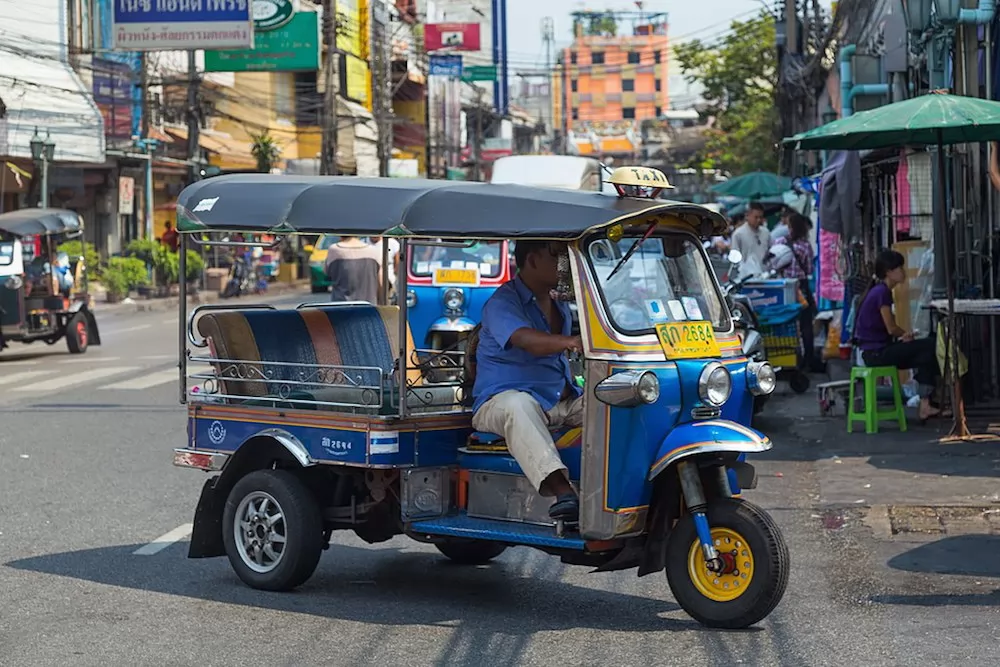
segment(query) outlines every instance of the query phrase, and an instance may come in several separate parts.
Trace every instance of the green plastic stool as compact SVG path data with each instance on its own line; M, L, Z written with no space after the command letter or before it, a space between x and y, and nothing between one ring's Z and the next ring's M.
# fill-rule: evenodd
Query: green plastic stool
M848 407L848 433L853 432L853 424L857 421L864 421L866 433L870 434L877 433L879 422L885 420L896 420L900 431L904 433L907 429L906 419L897 368L892 366L883 367L853 367L851 372ZM876 386L878 378L890 378L892 383L894 402L893 409L879 410L877 401ZM857 380L862 380L864 384L864 412L857 412L855 408L855 388Z

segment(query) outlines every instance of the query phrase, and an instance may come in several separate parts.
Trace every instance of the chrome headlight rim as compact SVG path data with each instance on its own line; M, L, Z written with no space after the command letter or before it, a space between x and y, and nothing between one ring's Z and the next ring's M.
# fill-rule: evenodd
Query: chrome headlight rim
M4 287L11 290L17 290L21 288L24 284L21 276L17 275L11 275L5 279L3 283Z
M706 364L699 377L698 384L699 399L705 404L712 407L721 408L730 398L732 391L732 378L727 368L717 360ZM718 393L719 388L712 383L722 382L725 387L724 392ZM717 378L724 378L723 381Z
M411 308L415 307L418 301L417 295L415 291L409 288L406 293L406 304L407 308Z
M465 296L463 290L456 288L448 288L445 292L443 297L445 308L449 311L456 312L460 312L464 304L464 300Z
M606 378L596 385L594 389L596 398L606 404L616 407L633 407L653 404L659 400L660 392L659 378L650 370L630 370L616 373Z
M751 361L747 363L746 372L746 377L748 390L755 396L769 395L775 390L777 381L776 373L772 365L767 361Z

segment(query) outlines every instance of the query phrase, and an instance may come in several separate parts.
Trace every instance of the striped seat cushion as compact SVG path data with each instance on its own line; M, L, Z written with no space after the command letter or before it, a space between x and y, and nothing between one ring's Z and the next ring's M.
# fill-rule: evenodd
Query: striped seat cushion
M198 320L198 330L208 341L212 355L220 361L215 369L222 378L221 391L228 395L248 398L278 395L293 390L311 392L323 389L321 385L348 385L378 387L395 369L399 347L399 312L396 306L377 307L365 304L291 310L241 310L208 312ZM407 379L411 384L419 382L419 371L407 371ZM414 346L408 325L406 331L408 357Z

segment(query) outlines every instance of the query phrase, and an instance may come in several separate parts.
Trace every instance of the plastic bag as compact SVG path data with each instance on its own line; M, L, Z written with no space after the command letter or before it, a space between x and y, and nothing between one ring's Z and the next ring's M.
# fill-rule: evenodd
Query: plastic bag
M945 327L943 322L939 322L937 328L936 351L937 360L943 376L945 372L946 353L946 346L949 352L952 351L950 341L945 335ZM958 358L957 366L959 371L958 376L962 378L968 371L968 360L961 350L957 350ZM954 355L949 355L948 376L944 378L946 382L952 382L951 378L954 377L954 370L956 366Z

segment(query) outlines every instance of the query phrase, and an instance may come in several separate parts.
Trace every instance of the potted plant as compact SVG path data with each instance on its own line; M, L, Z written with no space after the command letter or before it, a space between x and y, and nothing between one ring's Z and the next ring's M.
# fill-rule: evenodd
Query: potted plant
M116 303L126 297L132 288L148 284L148 272L145 263L136 257L113 257L109 261L102 274L102 281L107 291L107 299L109 303Z

